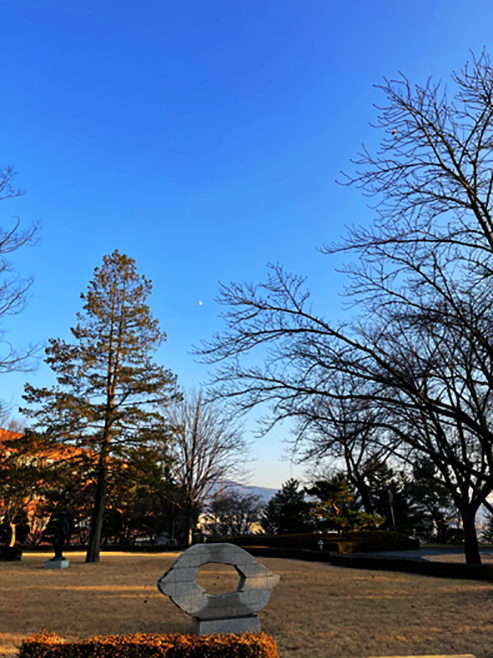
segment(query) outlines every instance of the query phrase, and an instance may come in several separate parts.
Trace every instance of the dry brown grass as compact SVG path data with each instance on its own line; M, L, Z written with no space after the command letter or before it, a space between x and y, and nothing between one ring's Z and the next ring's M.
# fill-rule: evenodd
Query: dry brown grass
M481 582L432 578L408 574L355 570L323 564L289 560L261 558L260 562L282 577L266 609L260 613L262 629L276 640L281 658L336 658L349 657L472 653L478 658L493 658L493 587ZM156 581L169 567L174 556L104 554L100 564L85 565L82 554L70 554L70 568L58 571L44 570L45 555L24 555L21 563L0 563L1 596L0 601L0 654L14 654L23 636L46 629L72 639L104 634L119 634L143 632L190 632L192 619L157 591ZM200 575L201 583L211 592L232 589L233 580L225 567L208 564Z

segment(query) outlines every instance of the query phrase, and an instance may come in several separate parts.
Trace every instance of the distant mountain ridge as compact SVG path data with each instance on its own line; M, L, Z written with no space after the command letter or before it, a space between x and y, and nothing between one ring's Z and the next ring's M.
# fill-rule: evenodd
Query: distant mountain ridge
M257 495L262 498L263 501L267 502L277 493L278 489L254 486L255 485L244 485L229 481L225 481L222 483L217 483L213 488L213 493L217 493L223 489L226 491L234 491L242 495L253 494Z

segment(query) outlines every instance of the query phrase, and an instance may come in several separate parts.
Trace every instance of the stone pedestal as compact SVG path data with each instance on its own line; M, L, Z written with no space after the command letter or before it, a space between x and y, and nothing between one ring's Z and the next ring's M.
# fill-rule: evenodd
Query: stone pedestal
M239 634L247 632L258 633L261 631L259 618L254 613L253 615L237 618L231 618L201 619L193 617L193 632L199 635L210 634L210 635L221 634Z
M69 560L65 558L53 558L45 562L45 569L59 569L68 568L69 566Z

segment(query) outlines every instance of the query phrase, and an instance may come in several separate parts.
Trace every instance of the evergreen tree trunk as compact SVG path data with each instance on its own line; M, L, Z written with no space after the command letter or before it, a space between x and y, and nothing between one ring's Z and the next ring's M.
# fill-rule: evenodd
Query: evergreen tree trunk
M475 524L475 513L469 508L465 510L461 510L464 533L464 540L465 558L467 564L482 565L480 554Z
M106 460L102 459L98 471L98 476L94 504L91 520L91 525L85 562L88 563L100 562L100 549L106 493L107 483L107 469Z

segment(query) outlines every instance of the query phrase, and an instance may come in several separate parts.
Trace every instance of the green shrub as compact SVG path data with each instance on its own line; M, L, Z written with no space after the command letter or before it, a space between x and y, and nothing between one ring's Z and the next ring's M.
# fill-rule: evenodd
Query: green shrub
M76 642L69 642L55 634L46 632L25 638L20 648L19 658L278 658L277 646L272 638L262 633L246 633L239 635L208 635L200 636L192 634L135 634L123 636L101 636Z

